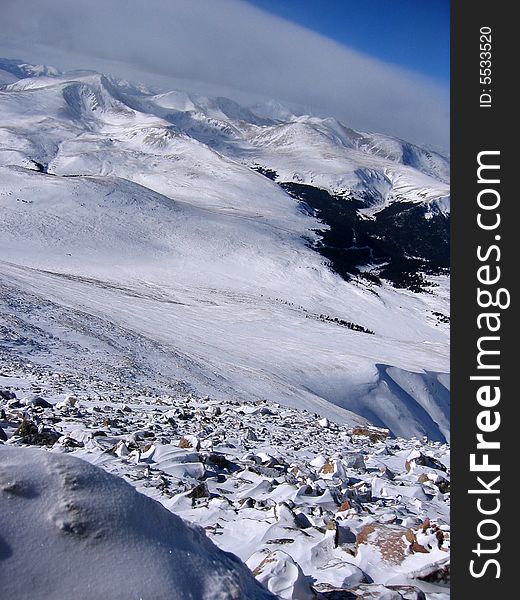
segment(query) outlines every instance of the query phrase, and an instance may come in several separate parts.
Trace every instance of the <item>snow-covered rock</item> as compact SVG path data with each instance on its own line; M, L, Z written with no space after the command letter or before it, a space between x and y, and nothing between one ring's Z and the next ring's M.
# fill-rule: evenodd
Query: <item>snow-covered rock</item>
M316 596L311 587L310 583L303 573L301 569L288 554L280 550L267 553L256 553L248 559L247 563L255 576L264 586L283 600L314 600Z

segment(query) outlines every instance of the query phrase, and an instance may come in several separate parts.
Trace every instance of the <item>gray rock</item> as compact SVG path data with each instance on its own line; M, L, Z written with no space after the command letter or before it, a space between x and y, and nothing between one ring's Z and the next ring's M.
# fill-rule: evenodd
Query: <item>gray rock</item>
M28 404L34 407L47 408L51 408L54 406L53 405L40 396L33 396L28 400Z
M366 471L366 468L364 456L360 453L352 453L346 455L344 460L347 468L352 469L358 470L363 472Z

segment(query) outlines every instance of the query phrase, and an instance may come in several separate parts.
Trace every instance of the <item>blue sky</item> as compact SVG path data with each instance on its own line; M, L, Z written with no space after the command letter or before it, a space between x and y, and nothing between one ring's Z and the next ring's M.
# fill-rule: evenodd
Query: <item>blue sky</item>
M347 46L388 62L396 64L434 78L445 84L449 83L449 42L450 4L448 0L247 0L250 4L303 26L335 40Z

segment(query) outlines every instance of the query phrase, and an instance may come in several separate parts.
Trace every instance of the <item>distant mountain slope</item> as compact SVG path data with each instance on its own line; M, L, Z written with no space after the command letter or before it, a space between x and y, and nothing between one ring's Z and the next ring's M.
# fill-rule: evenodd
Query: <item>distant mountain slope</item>
M434 266L433 247L441 239L440 255L449 241L440 237L449 219L448 163L442 157L389 137L355 133L332 120L290 116L283 122L265 110L243 107L223 98L209 99L178 92L160 94L92 72L59 73L44 69L39 77L20 76L0 88L0 242L4 346L35 362L60 364L69 369L92 369L111 378L115 363L122 376L163 381L180 378L203 392L218 396L264 398L317 412L347 423L356 420L351 410L404 436L428 434L435 440L449 436L447 396L448 346L448 282L443 263ZM306 187L323 192L341 207L334 214L351 213L356 239L329 240L334 227L303 193ZM342 272L345 257L359 241L361 230L370 237L371 251ZM417 285L406 281L402 290L392 269L405 273L402 263L428 273ZM400 238L392 240L395 218L409 218ZM376 225L384 222L387 240L375 247ZM423 231L438 223L430 241L423 238ZM340 261L322 250L336 247ZM407 246L405 236L418 236ZM77 365L78 351L86 362Z

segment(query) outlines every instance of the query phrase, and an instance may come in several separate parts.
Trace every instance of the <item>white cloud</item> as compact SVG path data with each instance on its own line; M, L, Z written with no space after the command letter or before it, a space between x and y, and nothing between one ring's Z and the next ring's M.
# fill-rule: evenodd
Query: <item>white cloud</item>
M162 85L174 85L181 80L190 80L189 87L251 101L268 98L306 106L318 113L332 115L354 128L389 133L415 142L449 149L449 90L425 77L371 58L288 21L262 11L240 0L3 0L0 30L0 54L33 62L54 64L59 68L95 68L121 76L151 82L155 79Z

